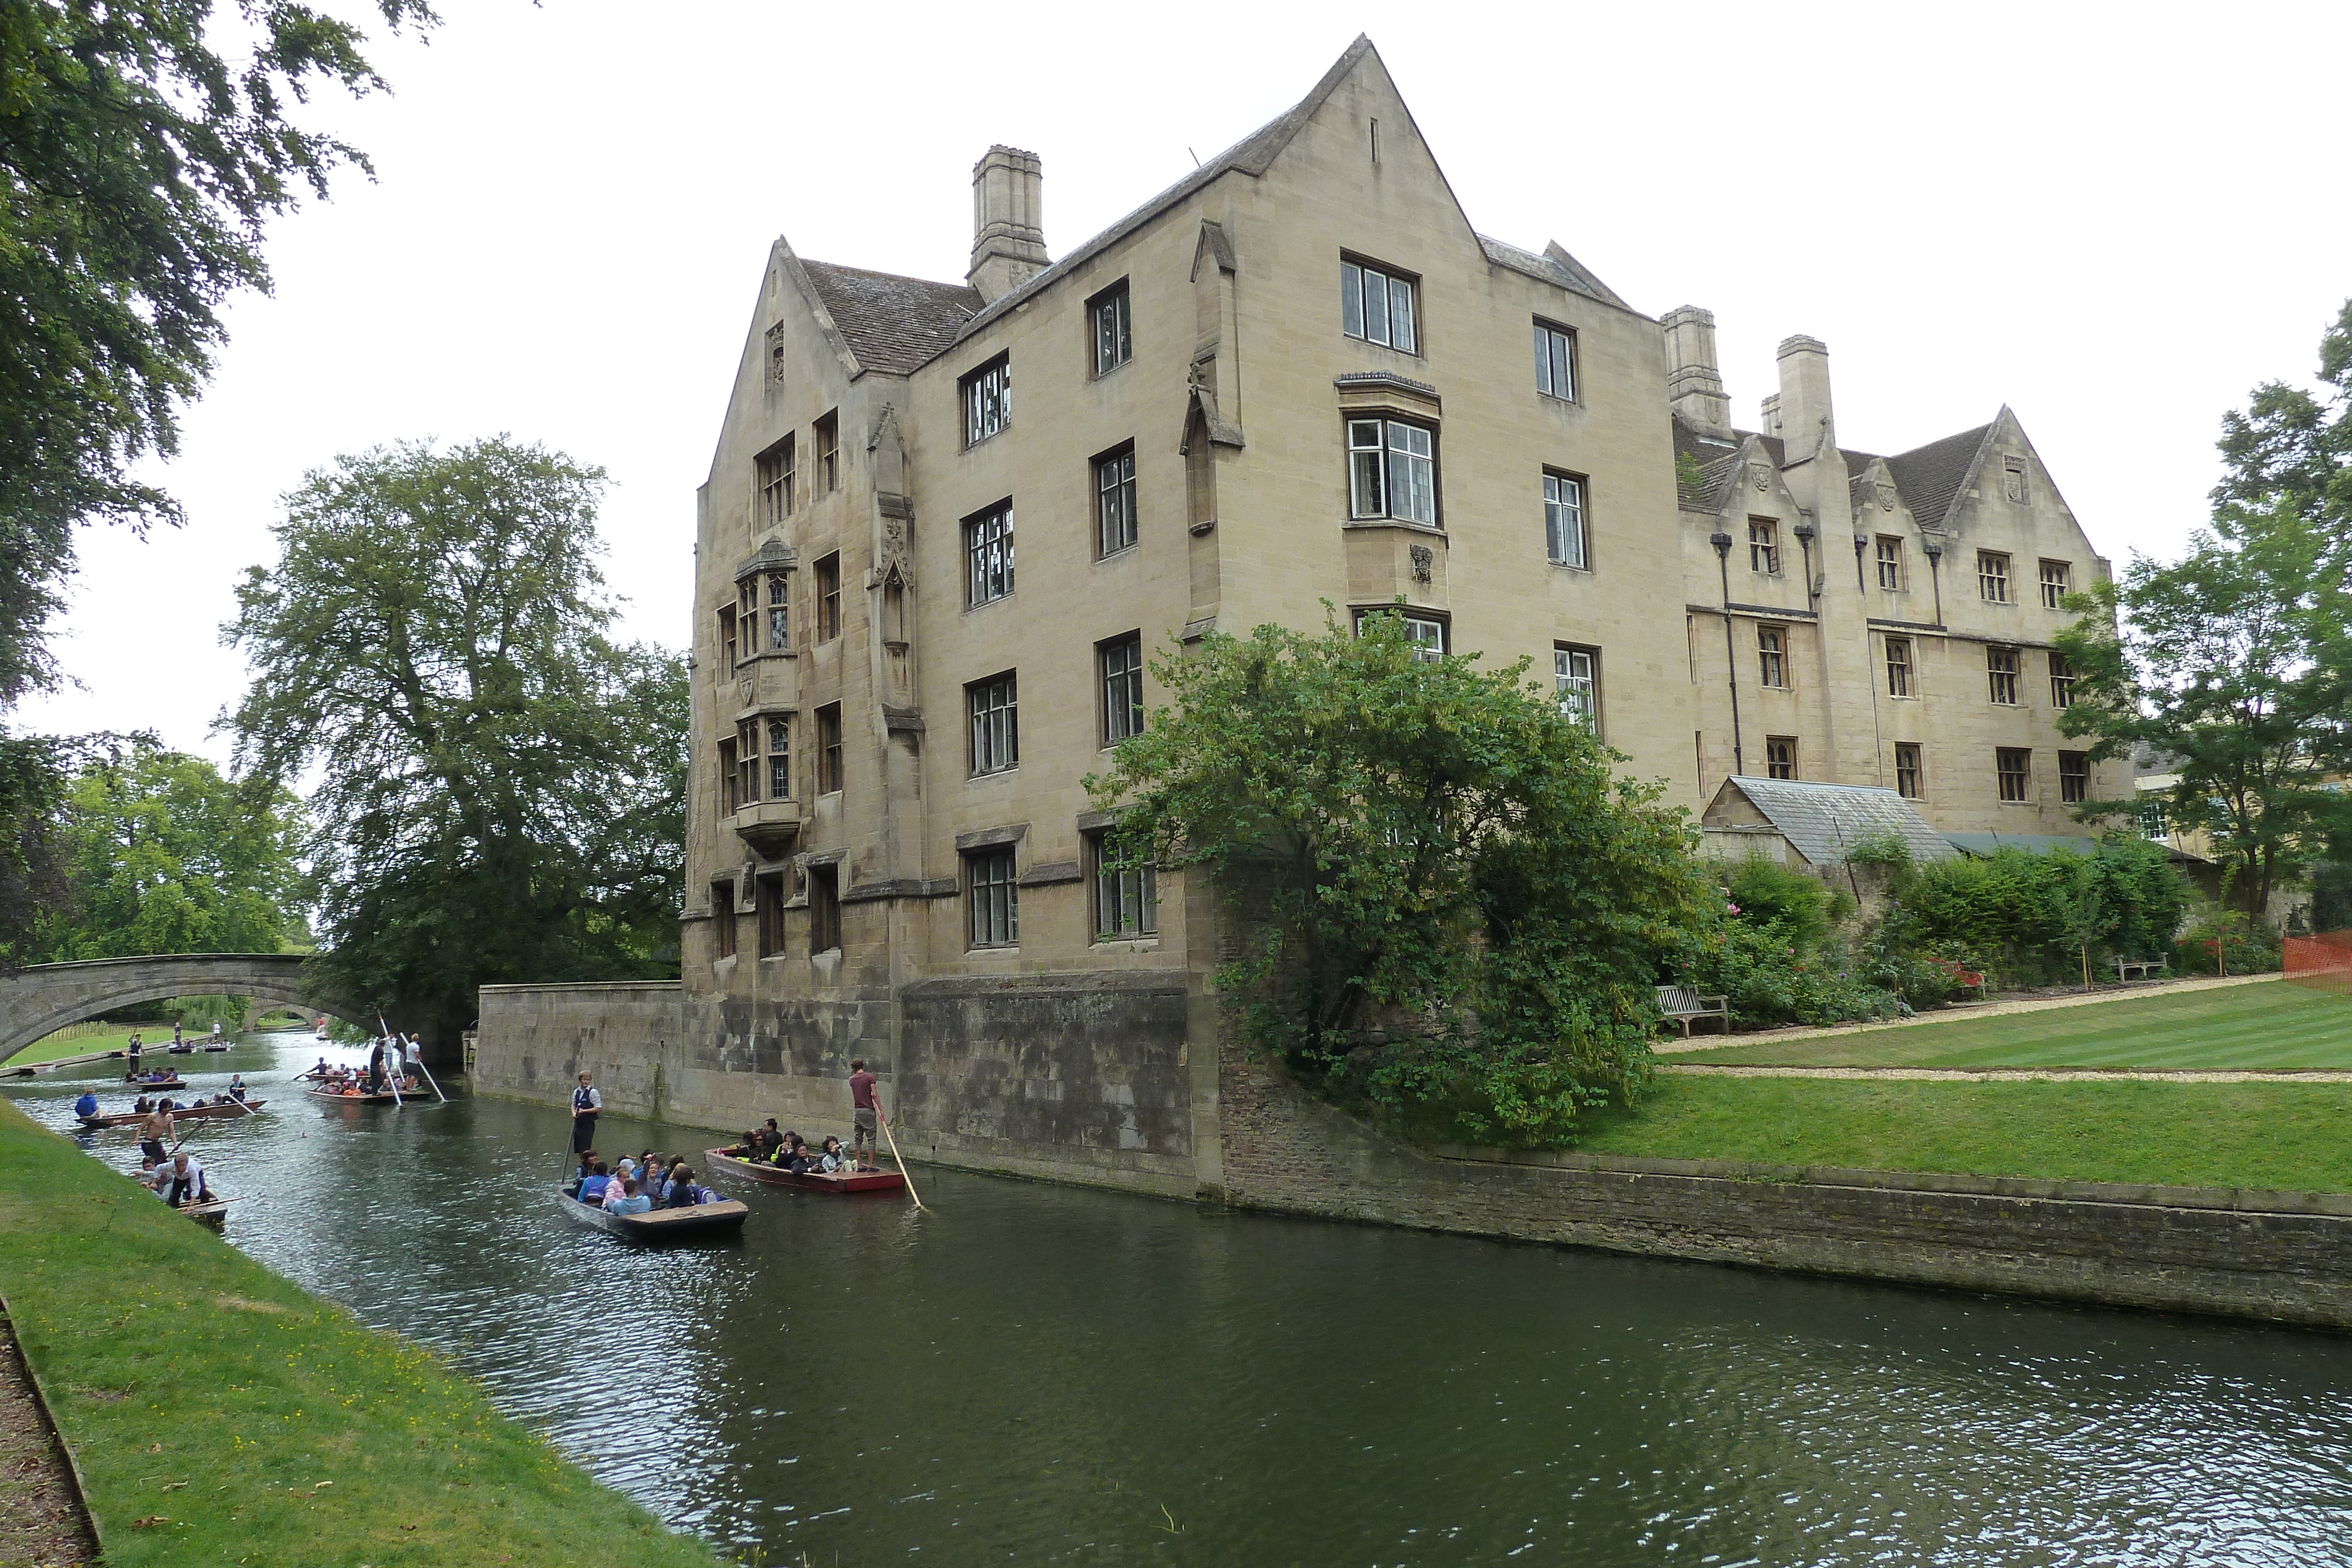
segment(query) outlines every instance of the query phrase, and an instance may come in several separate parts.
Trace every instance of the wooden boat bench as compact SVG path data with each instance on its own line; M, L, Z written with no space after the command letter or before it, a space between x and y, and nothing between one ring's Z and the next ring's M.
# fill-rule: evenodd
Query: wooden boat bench
M1658 1008L1665 1020L1679 1025L1684 1038L1688 1039L1693 1022L1712 1019L1719 1024L1720 1031L1728 1034L1730 1019L1727 997L1722 995L1702 996L1692 988L1680 986L1660 986L1655 988Z

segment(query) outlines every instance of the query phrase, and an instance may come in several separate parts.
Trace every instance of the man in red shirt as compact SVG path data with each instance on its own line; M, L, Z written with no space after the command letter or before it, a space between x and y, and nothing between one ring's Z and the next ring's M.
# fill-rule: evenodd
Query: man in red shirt
M856 1168L861 1171L877 1169L877 1142L880 1112L875 1094L877 1080L862 1058L853 1060L849 1085L853 1100L854 1144Z

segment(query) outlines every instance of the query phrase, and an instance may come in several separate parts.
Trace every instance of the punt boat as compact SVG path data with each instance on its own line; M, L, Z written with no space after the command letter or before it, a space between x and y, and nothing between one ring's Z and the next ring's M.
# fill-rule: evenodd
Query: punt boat
M814 1172L802 1173L745 1159L741 1145L728 1148L706 1149L707 1164L761 1183L841 1195L905 1190L907 1184L905 1176L894 1169L832 1174Z
M428 1091L403 1091L398 1096L388 1090L381 1092L352 1095L317 1088L303 1091L305 1097L333 1104L433 1104L437 1103Z
M221 1197L208 1197L203 1201L181 1206L179 1212L199 1224L216 1230L223 1228L229 1199Z
M125 1074L121 1082L142 1089L171 1089L186 1087L185 1082L174 1070L168 1078L155 1078L136 1074Z
M267 1103L265 1099L250 1099L240 1104L210 1104L188 1107L174 1107L170 1114L178 1120L238 1119L261 1108ZM78 1119L81 1127L95 1130L132 1125L145 1120L148 1113L136 1112L105 1114Z
M559 1188L559 1197L572 1218L591 1227L634 1240L655 1243L739 1232L750 1212L747 1204L732 1198L695 1207L656 1209L638 1215L619 1215L583 1202Z

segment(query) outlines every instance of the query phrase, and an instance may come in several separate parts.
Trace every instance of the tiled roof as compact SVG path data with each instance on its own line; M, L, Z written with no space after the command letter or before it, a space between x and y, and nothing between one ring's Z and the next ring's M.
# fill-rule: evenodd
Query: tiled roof
M1887 458L1891 474L1917 524L1924 528L1941 529L1958 490L1992 426L1990 423Z
M1480 234L1477 237L1489 260L1558 287L1630 310L1631 307L1555 242L1541 256Z
M947 349L982 306L979 294L970 287L803 259L801 264L824 308L864 370L902 374L909 372Z
M1905 841L1916 861L1951 860L1958 854L1950 840L1932 828L1907 800L1888 789L1738 776L1727 779L1722 789L1740 791L1808 862L1817 866L1843 863L1852 847L1864 834L1889 831Z

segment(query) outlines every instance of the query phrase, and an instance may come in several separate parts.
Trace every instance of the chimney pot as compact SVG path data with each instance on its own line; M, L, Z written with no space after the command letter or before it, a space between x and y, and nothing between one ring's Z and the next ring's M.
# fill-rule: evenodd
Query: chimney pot
M1836 448L1836 444L1826 347L1818 340L1801 333L1785 340L1777 350L1780 384L1779 406L1789 463L1795 464Z
M967 281L991 304L1051 265L1042 234L1042 164L1036 154L1001 145L992 146L973 168L974 234Z

